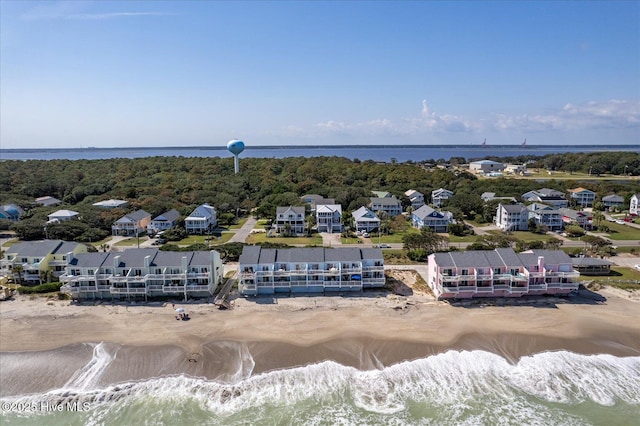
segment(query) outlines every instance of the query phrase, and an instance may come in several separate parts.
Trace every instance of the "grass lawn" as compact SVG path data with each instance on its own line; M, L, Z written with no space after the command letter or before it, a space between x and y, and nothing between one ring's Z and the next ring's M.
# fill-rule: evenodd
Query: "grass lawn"
M248 219L249 218L242 218L238 219L237 223L230 226L229 227L230 231L232 229L240 229Z
M322 238L320 235L316 234L310 237L273 237L267 238L266 233L255 233L248 236L245 242L249 244L254 244L267 242L291 245L313 245L322 246Z
M597 283L625 290L640 290L640 271L637 271L631 268L619 267L611 267L612 275L608 276L594 277L583 276L585 280L589 280Z
M115 246L135 246L139 243L141 244L145 241L149 240L149 238L145 236L144 237L140 237L138 238L134 237L122 240L116 243Z
M633 240L640 239L640 230L627 225L623 225L617 224L613 222L607 222L605 226L608 226L610 231L607 233L609 239L614 240Z
M533 241L547 241L553 238L557 238L552 234L538 234L526 231L513 231L510 235L520 240L528 242ZM501 235L504 233L501 231L488 231L489 234Z
M480 239L482 239L482 235L477 235L457 236L449 234L449 242L451 243L466 242L474 242Z
M405 251L400 249L390 249L388 250L386 249L382 251L383 253L383 257L385 265L402 265L415 264L416 262L409 259L407 256Z

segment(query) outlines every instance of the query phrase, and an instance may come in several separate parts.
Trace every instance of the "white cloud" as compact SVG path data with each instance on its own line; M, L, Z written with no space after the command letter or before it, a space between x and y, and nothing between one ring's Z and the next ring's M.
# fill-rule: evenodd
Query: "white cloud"
M137 12L124 11L120 12L96 13L83 12L92 2L80 1L60 1L58 2L49 2L37 5L29 10L20 17L25 20L31 21L50 20L104 20L122 18L129 18L147 16L167 16L173 14L158 12L149 12L145 11Z
M604 128L626 128L640 126L640 102L625 100L610 100L602 102L592 101L582 105L566 104L563 108L549 115L531 115L525 114L517 116L509 116L497 113L495 121L495 128L499 130L520 130L524 131L561 130L580 130Z
M418 135L433 132L466 132L473 131L478 125L455 115L440 115L430 110L426 100L423 100L422 107L421 116L395 120L384 118L352 123L334 120L318 123L315 127L318 131L353 136L378 136L382 135L403 136Z
M599 102L594 101L583 104L568 104L548 114L526 114L518 115L496 114L478 119L471 119L449 114L438 114L431 109L426 100L423 100L421 112L419 116L394 120L383 118L359 122L351 122L332 120L316 124L313 130L306 132L310 135L329 134L347 136L417 136L439 134L449 134L475 132L479 134L492 131L509 131L523 133L537 131L560 131L611 128L624 128L640 126L640 102L627 100L611 100ZM296 132L299 136L305 131L297 127Z

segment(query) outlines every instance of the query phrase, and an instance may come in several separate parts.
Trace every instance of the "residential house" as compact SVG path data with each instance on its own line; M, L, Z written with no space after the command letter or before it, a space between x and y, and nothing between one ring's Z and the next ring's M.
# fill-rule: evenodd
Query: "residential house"
M137 210L137 211L127 214L112 224L112 235L117 236L135 236L143 234L151 220L151 215L143 210Z
M505 168L505 164L489 160L482 160L478 161L470 162L469 167L470 171L474 173L489 174L489 173L502 172Z
M59 210L55 212L48 215L48 222L52 223L55 222L61 222L70 220L78 218L79 213L74 211L64 209L66 210Z
M373 211L377 213L381 211L389 216L394 217L402 214L402 207L401 203L397 198L393 197L371 197L370 200L369 208Z
M50 196L44 196L35 199L35 203L45 206L54 206L62 203L62 201L54 197Z
M5 258L0 261L0 266L5 272L5 274L12 274L15 280L21 277L24 282L31 283L40 283L48 281L50 277L59 277L64 271L68 257L72 254L82 253L87 251L86 245L73 242L67 242L60 240L44 240L42 241L25 241L14 244L5 250ZM16 273L16 266L20 266L22 270Z
M380 228L380 220L375 213L366 207L363 206L358 209L352 213L354 221L356 231L365 232L370 232Z
M561 212L563 222L565 226L570 225L577 225L589 231L592 227L592 217L591 213L582 211L577 211L572 209L564 208L559 210L560 214Z
M440 212L435 210L428 205L424 205L412 213L412 225L417 228L420 229L424 227L428 227L435 232L444 233L448 232L448 227L452 220L452 214L448 212Z
M500 203L497 209L496 216L496 226L505 231L523 231L528 230L528 222L529 214L527 208L521 204L504 204Z
M144 298L158 296L173 296L182 298L186 301L188 297L211 297L223 280L223 266L219 253L215 251L182 252L160 251L156 249L128 249L121 252L91 253L72 255L60 280L63 284L61 291L70 295L74 299L100 298L117 299Z
M108 209L121 208L126 208L130 205L129 204L128 202L124 200L110 199L111 200L106 200L94 203L92 205L96 207Z
M624 203L624 197L615 194L611 194L606 196L602 197L602 201L606 209L610 211L614 210L614 209L622 207Z
M593 191L584 188L578 187L580 188L570 189L568 190L570 199L574 200L577 204L583 207L591 207L595 201L596 193Z
M387 191L383 191L375 190L376 191L371 191L374 196L374 197L381 198L395 198L395 196L391 193Z
M185 227L187 234L205 234L210 232L217 226L217 213L216 208L206 203L197 207L185 220Z
M276 212L276 217L272 227L278 233L282 233L290 235L300 234L304 234L305 230L305 206L289 206L287 207L277 207Z
M311 212L316 212L316 205L331 205L336 204L335 199L331 198L324 198L323 196L316 194L307 194L301 197L301 198L305 203L309 204L311 208Z
M431 192L432 205L438 208L442 206L443 202L451 198L454 194L453 192L442 188L440 188Z
M322 205L318 204L315 211L316 217L317 232L326 232L330 233L337 232L342 232L342 209L340 204L326 204Z
M636 194L633 194L630 199L630 206L629 211L631 215L636 216L640 215L640 193Z
M560 211L548 205L539 203L534 203L526 207L529 211L529 219L533 219L537 225L546 227L550 231L562 230L564 225L563 216Z
M172 209L154 218L147 226L147 231L149 234L153 234L173 228L177 224L180 214L176 209Z
M614 263L607 260L584 256L582 257L572 258L573 267L582 275L593 276L605 275L609 275L611 266Z
M424 195L421 193L415 190L409 190L405 192L405 194L409 199L411 203L412 209L415 210L421 207L425 204Z
M384 270L384 262L381 249L375 248L322 248L266 249L259 246L245 246L239 260L239 276L238 287L242 295L313 293L336 294L343 292L362 291L363 289L383 287L385 283Z
M0 219L5 219L16 222L20 220L20 217L25 213L20 207L15 204L0 205Z
M497 197L495 192L485 192L481 194L481 199L486 203L487 203L494 200L500 200L502 201L515 203L518 201L513 197Z
M530 191L522 195L522 200L525 202L530 202L541 203L549 205L554 208L564 208L568 207L569 201L566 199L565 194L559 191L547 188L540 188L542 189Z
M566 295L578 288L579 273L574 269L571 258L561 250L533 250L517 254L512 248L501 248L496 250L435 253L428 256L428 265L429 285L438 299L445 298L508 297L520 297L524 295L534 295L547 294Z

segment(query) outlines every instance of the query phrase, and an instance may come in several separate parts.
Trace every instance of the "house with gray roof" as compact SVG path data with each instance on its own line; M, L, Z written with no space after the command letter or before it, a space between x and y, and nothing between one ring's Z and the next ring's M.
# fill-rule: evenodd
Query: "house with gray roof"
M117 236L128 236L128 237L141 235L145 232L147 227L151 220L151 215L143 210L138 210L136 211L125 215L112 224L112 235Z
M147 231L149 234L153 234L173 228L176 224L180 216L180 214L176 209L172 209L154 218L147 226Z
M54 197L50 196L42 196L44 197L39 197L35 199L35 203L45 206L54 206L62 203L62 201Z
M71 210L64 209L62 210L58 210L48 215L48 222L52 223L55 222L62 222L78 218L79 213Z
M614 210L614 209L622 207L624 203L624 197L621 196L616 194L612 194L602 197L602 201L606 209L610 211Z
M197 207L185 220L185 229L188 234L205 234L211 232L217 225L217 213L216 208L206 203Z
M453 215L448 212L440 212L427 205L424 205L412 213L411 218L413 227L420 229L425 227L429 228L435 232L444 233L448 232L448 226L453 220Z
M437 298L515 297L546 294L566 295L578 288L579 272L575 270L571 258L562 250L534 250L518 253L509 247L492 250L438 253L431 254L428 259L429 285Z
M605 259L594 258L585 256L582 257L572 258L572 262L575 269L582 275L590 276L594 276L609 275L611 271L610 270L613 263Z
M274 221L272 227L275 232L290 235L303 235L305 231L305 222L306 210L304 206L280 206L276 208L276 216Z
M523 231L528 230L528 226L529 212L523 204L501 204L498 205L496 216L496 226L505 231Z
M434 207L438 208L442 206L445 201L453 197L454 193L451 191L443 188L439 188L431 192L431 198L432 202L431 203Z
M315 211L317 232L326 232L331 233L338 232L338 233L342 232L342 208L340 204L318 204Z
M61 240L42 240L40 241L25 241L14 244L5 250L5 256L0 262L0 267L3 271L5 275L11 275L17 280L22 279L22 281L29 283L40 283L45 282L51 277L57 277L62 274L67 263L67 259L70 255L87 252L86 245L74 242L68 242ZM15 271L15 267L19 265L22 269L19 273Z
M381 211L389 216L394 217L402 214L402 207L401 203L397 198L393 197L370 197L370 203L368 207L373 211L377 213Z
M93 203L92 205L99 208L109 209L120 208L125 208L129 206L129 203L125 200L111 199Z
M547 188L542 188L538 190L534 190L524 193L521 198L525 202L533 202L546 204L551 206L554 208L566 208L570 202L566 198L564 193L553 189Z
M68 294L75 299L145 299L157 296L173 296L186 300L190 297L211 297L223 279L223 266L219 253L214 251L180 252L161 251L157 249L129 249L121 252L91 253L72 255L60 280L63 284L61 291Z
M591 213L583 211L578 211L571 209L567 208L563 208L558 211L562 215L562 219L565 226L572 225L576 225L581 227L584 229L589 230L593 227L593 222Z
M412 208L415 210L421 207L425 204L424 195L416 190L411 189L407 191L406 190L405 194L409 199L411 203Z
M259 246L245 246L239 260L239 288L242 295L313 293L335 294L385 286L384 263L381 248L332 248L318 247L287 249L266 249Z
M548 205L539 203L533 203L526 207L529 211L529 219L533 219L536 224L537 225L545 227L551 231L561 230L564 226L563 217L560 211Z
M366 207L362 206L351 214L353 218L356 231L365 232L371 232L380 228L380 220L374 212Z

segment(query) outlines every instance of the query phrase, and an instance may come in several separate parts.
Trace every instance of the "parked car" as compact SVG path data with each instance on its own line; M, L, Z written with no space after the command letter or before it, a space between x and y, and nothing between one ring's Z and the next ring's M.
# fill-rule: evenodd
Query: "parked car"
M388 244L382 243L384 244L380 244L379 247L380 248L390 248L392 247Z
M636 264L635 266L634 264L634 268L639 271L640 271L640 264Z

